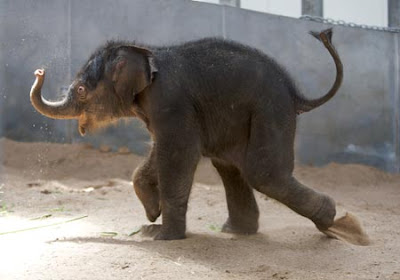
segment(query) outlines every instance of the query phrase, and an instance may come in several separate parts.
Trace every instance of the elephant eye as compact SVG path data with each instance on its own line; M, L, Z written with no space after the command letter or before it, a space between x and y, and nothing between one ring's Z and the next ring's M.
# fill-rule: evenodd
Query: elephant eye
M79 86L78 89L78 93L83 93L85 90L86 89L82 86Z
M79 100L84 101L86 100L86 91L84 86L79 86L77 90Z

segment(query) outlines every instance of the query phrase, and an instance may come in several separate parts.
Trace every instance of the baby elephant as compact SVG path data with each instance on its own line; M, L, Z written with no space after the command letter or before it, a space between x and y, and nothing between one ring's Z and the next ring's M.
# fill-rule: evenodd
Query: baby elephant
M333 97L339 88L343 77L342 63L331 41L332 31L328 29L320 33L310 33L322 42L331 55L336 65L336 79L331 89L321 98L310 100L301 95L286 71L271 58L260 51L225 39L208 38L168 47L140 46L127 42L109 42L95 51L84 65L70 86L68 93L63 100L56 102L47 101L40 95L45 73L42 69L35 71L36 80L31 90L31 101L36 110L49 117L59 119L79 119L79 131L82 135L123 117L138 117L146 124L154 143L149 156L136 171L133 180L136 193L145 207L148 219L153 222L162 214L162 225L157 228L155 239L168 240L185 238L187 205L196 167L201 156L209 157L222 179L225 187L229 215L223 227L224 232L244 234L257 233L259 212L253 193L253 188L286 205L299 214L309 218L322 232L332 226L336 211L334 201L326 195L315 191L299 183L292 175L294 164L294 141L297 115L320 106Z

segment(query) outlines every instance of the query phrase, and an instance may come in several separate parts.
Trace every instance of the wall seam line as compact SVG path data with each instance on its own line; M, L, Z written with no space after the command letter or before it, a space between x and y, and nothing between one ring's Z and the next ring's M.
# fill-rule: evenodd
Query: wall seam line
M222 36L225 40L226 38L226 12L225 8L226 9L225 5L222 5Z
M68 0L67 15L67 62L68 66L67 73L67 79L69 84L71 82L72 72L71 74L72 69L71 65L72 59L71 54L72 56L72 49L71 51L72 45L71 39L72 35L72 5L71 1L73 0ZM72 143L73 141L73 132L72 134L73 127L72 129L73 124L72 120L68 120L66 124L66 138L67 136L66 142L68 143Z

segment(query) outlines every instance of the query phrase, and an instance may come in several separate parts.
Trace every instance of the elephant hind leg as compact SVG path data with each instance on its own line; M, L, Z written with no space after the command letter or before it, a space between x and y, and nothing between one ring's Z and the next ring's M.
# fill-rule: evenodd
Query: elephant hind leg
M294 151L293 151L295 127L295 120L289 116L285 119L283 118L273 125L264 119L256 119L252 121L252 125L243 173L247 182L255 189L284 204L297 213L308 218L314 222L318 229L322 230L326 229L332 225L336 214L335 203L333 199L326 195L313 190L297 181L292 175L294 164Z
M227 220L223 226L222 231L227 233L244 234L255 234L258 229L258 222L259 212L252 188L245 181L240 173L239 169L232 165L230 165L221 161L213 159L212 162L214 166L217 170L223 182L225 190L229 216Z
M267 180L267 184L261 184L257 185L256 189L274 199L275 199L284 204L297 213L312 220L319 230L325 230L333 225L334 218L336 214L335 204L334 200L325 194L317 192L297 181L294 177L290 176L290 177Z

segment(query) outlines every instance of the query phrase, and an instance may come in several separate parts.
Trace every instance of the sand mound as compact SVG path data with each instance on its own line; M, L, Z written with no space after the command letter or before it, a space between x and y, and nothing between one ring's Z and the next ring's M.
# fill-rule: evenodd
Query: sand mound
M255 192L260 212L258 235L240 236L222 233L220 229L227 217L227 208L222 184L208 159L199 164L189 203L187 216L188 238L184 240L164 242L154 241L136 234L141 227L148 224L144 210L134 193L130 179L133 170L144 159L125 151L117 153L104 148L100 151L86 145L76 144L23 143L0 139L3 154L0 165L0 231L5 232L61 222L84 216L88 218L55 227L0 236L0 265L0 279L70 279L80 275L86 279L242 279L246 280L261 279L385 279L396 280L400 279L399 257L400 253L400 176L386 173L367 166L332 164L322 167L296 166L295 175L300 181L311 187L328 194L336 200L338 213L352 212L337 220L324 234L339 240L329 239L317 230L312 222L296 214L286 207ZM366 231L373 242L368 246L353 246L370 244Z

